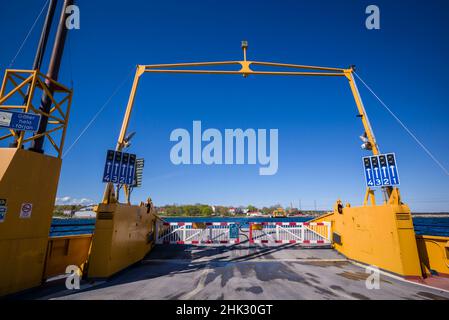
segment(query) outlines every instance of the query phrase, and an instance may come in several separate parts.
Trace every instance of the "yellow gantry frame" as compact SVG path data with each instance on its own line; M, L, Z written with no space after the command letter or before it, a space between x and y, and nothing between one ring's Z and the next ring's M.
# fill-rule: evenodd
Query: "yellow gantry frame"
M204 62L188 63L166 64L144 65L138 65L135 75L131 91L121 129L116 148L117 151L121 151L125 145L125 139L128 126L133 107L140 78L144 73L186 74L211 74L234 75L241 75L245 77L253 75L292 76L311 76L334 77L346 77L349 82L352 93L364 128L368 139L372 147L372 151L374 155L378 155L380 151L362 100L355 81L354 74L354 68L352 67L346 69L340 68L325 67L267 62L250 61L246 59L247 53L247 43L242 41L243 56L243 60L237 61ZM293 71L255 71L250 66L277 67ZM198 68L205 67L234 66L240 66L240 70L216 70L200 69Z

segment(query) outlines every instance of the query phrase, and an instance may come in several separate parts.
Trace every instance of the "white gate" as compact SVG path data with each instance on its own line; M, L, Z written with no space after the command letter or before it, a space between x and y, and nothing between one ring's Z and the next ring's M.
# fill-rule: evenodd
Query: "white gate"
M237 244L242 242L242 239L247 240L251 243L270 244L300 244L327 245L331 244L331 222L306 222L302 223L296 222L263 222L259 223L251 222L242 228L239 223L229 222L168 222L158 221L156 225L156 244L190 244L194 245L211 244Z
M157 226L157 232L156 243L159 244L235 244L240 242L238 229L238 225L234 223L222 222L194 223L196 222L173 222L171 223L158 221Z
M250 223L250 234L249 238L251 243L263 243L267 244L272 243L280 244L291 243L314 244L331 244L331 222L322 222L318 223L310 222L299 223L295 222L263 222L261 223Z

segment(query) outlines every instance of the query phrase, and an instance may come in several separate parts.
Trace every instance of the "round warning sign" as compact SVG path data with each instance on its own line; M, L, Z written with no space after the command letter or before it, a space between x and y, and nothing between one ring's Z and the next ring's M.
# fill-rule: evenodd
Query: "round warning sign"
M20 218L25 219L29 218L31 217L32 209L32 204L30 203L23 203L21 207L20 216Z

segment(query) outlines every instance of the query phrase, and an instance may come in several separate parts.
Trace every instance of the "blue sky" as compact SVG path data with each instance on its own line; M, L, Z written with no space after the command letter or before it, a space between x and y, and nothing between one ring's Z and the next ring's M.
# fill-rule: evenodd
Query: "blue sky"
M78 1L81 13L81 29L70 32L70 45L65 52L60 81L67 84L74 83L74 98L66 143L68 147L121 82L127 80L100 116L64 159L58 193L58 197L85 198L100 201L104 187L101 180L106 150L115 146L132 80L130 73L137 64L232 60L241 59L240 40L249 41L248 59L252 60L343 67L355 64L359 74L425 144L445 166L449 166L449 112L448 71L449 4L445 1L332 1L171 1L131 1L99 1ZM303 210L313 208L315 199L319 209L329 209L338 197L355 205L361 205L365 189L361 158L365 155L358 137L363 131L347 81L342 78L253 77L194 75L143 75L129 131L137 131L130 151L146 159L142 188L134 191L133 203L151 196L157 205L172 203L204 203L230 205L269 205L277 203L297 205L300 198ZM192 130L193 120L201 120L204 128L279 129L279 170L275 176L259 176L257 166L175 166L170 161L170 132L178 127ZM449 179L369 93L358 84L382 152L397 153L403 199L415 211L449 211ZM45 1L0 1L0 27L3 43L0 52L0 68L2 72L9 64ZM16 68L31 68L41 20L14 63ZM381 31L365 29L365 7L376 3L381 9Z

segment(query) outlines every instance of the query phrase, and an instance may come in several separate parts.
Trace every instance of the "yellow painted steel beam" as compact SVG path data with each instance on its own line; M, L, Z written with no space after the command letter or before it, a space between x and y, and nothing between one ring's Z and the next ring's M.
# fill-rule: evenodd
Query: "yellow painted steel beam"
M71 89L56 81L44 74L37 70L37 73L40 77L44 78L54 85L54 91L59 92L69 92L73 91ZM43 82L45 86L46 86L45 82Z
M62 152L64 147L66 134L69 120L71 107L72 101L72 97L73 97L72 93L69 93L69 98L67 102L66 112L65 114L64 123L61 136L60 141L58 152L58 157L61 158L62 156Z
M149 70L145 70L146 73L174 73L197 74L218 74L239 75L237 74L246 75L274 75L297 76L345 76L341 73L331 73L309 72L293 72L271 71L251 71L253 70L245 71L211 70L195 70L173 69L153 69Z
M329 71L344 72L345 70L346 69L330 67L315 66L305 65L290 64L271 62L262 62L252 61L250 64L254 65L269 66L279 67L292 68L300 69L313 70Z
M26 106L12 105L1 105L1 109L26 109Z
M7 135L0 136L0 141L2 141L2 140L15 136L11 133L9 134L5 134Z
M12 76L8 76L7 80L9 80L16 88L18 85L18 83L14 80ZM26 98L26 94L21 90L23 89L19 89L18 91L19 93L22 97L23 98L25 99Z
M49 134L57 131L61 129L63 129L64 125L60 125L60 126L54 128L46 131L42 133L38 134L36 134L24 140L23 143L29 142L36 139L41 137L44 136L49 135Z
M120 133L119 136L118 142L116 148L117 151L121 151L123 149L125 136L126 136L126 132L129 124L129 121L133 107L136 93L139 82L140 77L144 72L145 71L145 67L144 66L138 65L136 71L134 79L130 96L128 102Z
M241 61L217 61L215 62L193 62L185 63L163 64L142 65L140 66L146 68L144 69L164 68L168 68L187 67L191 67L212 66L233 65L237 65L241 64Z
M342 68L327 67L304 65L290 64L271 62L247 61L246 60L240 61L227 61L205 62L176 63L174 64L161 64L143 65L147 71L148 69L167 68L192 67L217 66L232 65L249 65L270 66L279 67L300 69L311 70L332 71L344 73L346 69Z
M353 75L353 69L345 70L345 75L349 81L350 87L356 103L367 137L372 147L373 154L377 156L380 152L368 117L362 100L356 84L355 79Z
M0 105L2 104L22 88L34 79L34 75L32 75L30 76L18 86L17 86L4 96L2 94L2 97L0 99Z

